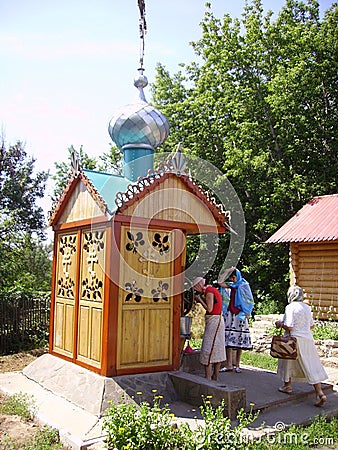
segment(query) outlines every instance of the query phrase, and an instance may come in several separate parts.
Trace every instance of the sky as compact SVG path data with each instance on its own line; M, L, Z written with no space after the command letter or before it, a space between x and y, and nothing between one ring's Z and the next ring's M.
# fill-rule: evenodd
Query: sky
M133 102L138 94L133 82L139 66L140 49L139 26L139 11L136 0L0 0L0 126L7 145L23 142L28 155L36 159L35 170L55 172L54 163L68 160L68 148L72 145L78 150L82 144L84 151L93 158L109 151L111 140L108 131L108 124L116 109ZM200 23L204 15L206 0L145 0L147 31L145 42L144 73L151 84L155 79L155 67L157 63L163 64L172 74L179 70L179 62L189 63L194 60L194 54L189 42L197 40L201 35ZM209 0L215 15L220 18L225 14L240 18L244 5L244 0ZM264 8L273 10L275 18L285 2L281 0L263 0ZM51 206L50 195L53 189L53 183L49 181L45 197L41 203L46 215ZM321 14L333 3L328 0L319 0ZM151 101L150 87L145 89L146 100Z

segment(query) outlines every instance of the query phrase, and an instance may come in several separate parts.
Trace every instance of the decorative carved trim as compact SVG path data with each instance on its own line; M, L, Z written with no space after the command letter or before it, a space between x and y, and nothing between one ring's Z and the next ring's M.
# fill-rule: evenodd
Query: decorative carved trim
M50 211L48 211L48 220L50 225L53 223L58 214L60 210L62 205L71 189L78 180L82 180L88 191L97 203L104 215L107 215L108 209L107 205L103 198L96 189L92 183L83 172L81 169L80 169L76 177L73 173L69 173L69 176L67 184L60 198L52 203L52 207Z
M69 267L71 267L72 263L72 255L76 253L77 243L77 235L66 235L64 236L60 236L59 240L58 249L59 257L61 260L62 270L62 274L58 273L57 286L57 295L60 297L74 299L75 295L74 289L75 287L75 281L70 275Z
M161 163L157 171L152 169L148 171L147 177L139 178L135 184L130 184L125 192L118 192L115 199L116 204L119 212L122 212L134 203L142 198L158 185L171 176L178 176L173 171L173 167L169 158L166 163ZM210 192L204 190L202 186L197 184L195 180L190 175L182 174L180 177L184 183L211 211L219 219L222 224L227 224L230 220L230 211L225 210L222 204L217 204L215 199Z
M82 281L82 298L89 300L103 301L103 282L97 277L96 269L99 263L99 259L98 255L102 250L103 252L105 247L104 236L104 232L100 230L94 231L85 231L83 234L83 251L82 260L84 265L86 261L87 275Z

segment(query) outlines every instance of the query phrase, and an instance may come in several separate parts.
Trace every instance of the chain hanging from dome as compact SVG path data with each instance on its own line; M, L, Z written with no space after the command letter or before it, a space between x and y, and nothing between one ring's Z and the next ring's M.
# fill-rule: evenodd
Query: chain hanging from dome
M147 30L147 26L145 18L146 13L145 10L145 1L143 0L138 0L138 5L140 13L139 25L140 37L140 66L139 70L143 73L144 69L143 65L144 61L145 39L145 35Z

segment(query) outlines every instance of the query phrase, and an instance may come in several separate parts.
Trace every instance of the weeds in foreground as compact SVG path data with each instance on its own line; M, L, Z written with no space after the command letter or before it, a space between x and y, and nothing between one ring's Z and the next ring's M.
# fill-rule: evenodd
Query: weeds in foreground
M193 431L187 422L179 422L170 411L167 405L160 407L161 396L155 396L153 406L146 402L141 402L139 406L135 403L112 404L105 413L103 429L107 432L106 442L109 449L124 450L160 450L164 449L177 450L198 450L229 449L234 447L231 437L240 435L245 426L252 422L258 415L251 412L247 414L241 409L238 414L238 425L233 428L230 419L223 415L225 406L223 400L218 407L213 407L211 403L211 395L203 399L203 403L200 409L203 420L203 424L196 421ZM236 448L246 448L238 444Z
M327 419L325 416L317 416L309 426L296 426L294 425L282 431L278 432L255 439L246 439L249 444L248 448L255 450L308 450L309 448L326 450L331 449L337 449L338 437L338 418Z
M4 414L13 415L17 415L27 421L32 420L34 416L34 404L32 398L26 394L18 393L19 394L14 394L7 399L0 407L0 412Z
M64 448L60 442L58 429L57 430L45 425L41 428L36 428L36 431L33 436L23 439L11 437L3 437L1 441L1 449L6 450L55 450ZM35 412L35 407L32 398L26 394L18 393L19 394L14 394L6 399L0 406L0 413L8 415L15 415L21 417L24 421L29 422L33 420Z

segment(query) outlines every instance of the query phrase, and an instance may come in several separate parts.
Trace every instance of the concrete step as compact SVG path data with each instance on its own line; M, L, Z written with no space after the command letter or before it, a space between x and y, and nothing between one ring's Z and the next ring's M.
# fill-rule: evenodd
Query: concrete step
M260 411L256 420L248 426L248 430L256 430L256 435L262 433L264 429L264 434L271 432L280 431L289 427L293 424L296 425L307 425L313 421L316 416L324 415L327 417L338 417L338 393L332 389L324 391L328 401L321 407L314 406L315 398L314 394L310 395L304 395L300 397L295 396L288 401L276 403L275 405L271 405Z

